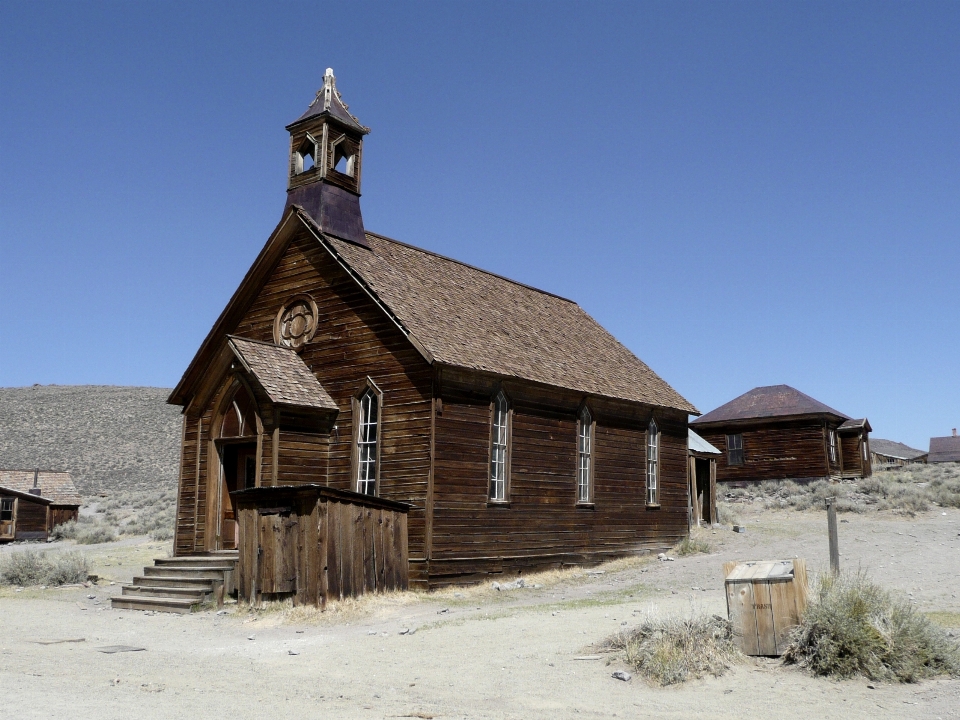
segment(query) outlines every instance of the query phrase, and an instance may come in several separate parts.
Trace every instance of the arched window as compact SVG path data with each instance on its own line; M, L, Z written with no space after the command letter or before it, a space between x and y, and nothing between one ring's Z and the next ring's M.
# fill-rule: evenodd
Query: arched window
M224 413L220 433L220 438L239 438L257 435L256 416L252 400L244 387L239 386Z
M592 470L593 426L592 418L588 409L585 405L580 412L578 424L578 456L577 479L577 501L581 503L589 503L593 501Z
M507 501L509 462L509 406L508 401L504 393L500 390L493 402L493 412L491 442L489 499L494 502L503 502Z
M647 430L647 460L646 483L646 503L649 505L655 505L659 504L659 430L655 420L651 418Z
M369 495L376 495L378 454L379 426L379 397L373 388L369 388L357 399L357 479L356 488L358 493Z

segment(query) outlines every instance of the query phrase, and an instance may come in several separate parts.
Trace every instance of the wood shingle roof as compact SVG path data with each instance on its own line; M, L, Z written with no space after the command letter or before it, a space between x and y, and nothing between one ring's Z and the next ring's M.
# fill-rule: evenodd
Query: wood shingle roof
M338 406L326 391L309 368L292 349L230 335L229 343L237 358L260 385L271 401L276 404L326 410L337 410Z
M54 505L82 505L82 499L76 489L69 472L63 472L45 471L41 470L37 479L37 485L40 489L42 498L49 499ZM0 470L0 486L24 493L28 493L30 489L34 487L34 470Z
M949 462L960 462L960 436L947 436L945 437L934 437L930 439L928 463Z
M870 438L870 447L871 451L878 455L906 460L912 460L927 455L927 452L910 447L898 442L877 438Z
M696 414L696 409L574 302L383 236L367 233L370 250L333 238L326 238L339 255L351 266L439 363L547 384L590 394L674 408Z

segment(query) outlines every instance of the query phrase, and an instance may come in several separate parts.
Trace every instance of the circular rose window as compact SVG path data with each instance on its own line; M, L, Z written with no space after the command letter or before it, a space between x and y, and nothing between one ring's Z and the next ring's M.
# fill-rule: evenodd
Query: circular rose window
M276 318L274 326L274 339L277 344L294 349L298 349L311 340L316 333L318 310L315 302L309 295L297 295L290 299L281 309Z

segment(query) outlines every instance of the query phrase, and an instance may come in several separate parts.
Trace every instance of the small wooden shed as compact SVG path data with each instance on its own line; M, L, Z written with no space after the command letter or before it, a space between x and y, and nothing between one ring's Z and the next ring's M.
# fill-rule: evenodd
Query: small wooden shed
M319 485L306 485L250 488L232 493L239 524L238 594L240 599L253 603L290 596L297 605L325 606L326 602L373 592L404 590L408 588L408 570L407 505L377 497Z
M78 517L81 499L74 486L69 473L36 470L0 470L0 541L27 540L45 540L56 526Z
M691 509L690 525L698 525L702 522L709 524L717 523L716 474L717 458L722 455L721 451L705 440L688 427L688 456Z

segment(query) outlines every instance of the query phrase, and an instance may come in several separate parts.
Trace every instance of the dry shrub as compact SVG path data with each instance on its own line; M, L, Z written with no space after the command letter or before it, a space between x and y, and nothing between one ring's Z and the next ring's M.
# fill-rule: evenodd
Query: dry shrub
M868 579L863 572L822 576L801 623L784 657L785 662L797 664L818 675L846 678L862 675L870 679L908 682L943 674L960 675L960 651L944 632L904 600L896 597Z
M26 586L35 585L59 585L82 582L87 579L89 568L85 557L79 552L48 553L34 550L23 550L9 553L0 558L0 582L10 585Z
M657 684L666 685L680 683L709 674L718 677L734 664L740 662L743 656L735 641L730 623L719 616L698 615L689 617L647 618L637 628L619 633L605 642L605 649L621 651L630 665L640 674Z
M712 549L707 540L701 537L692 534L685 538L675 547L674 552L677 556L685 556L702 553L705 554L710 553Z
M723 525L736 525L741 524L739 517L730 505L722 502L717 502L717 510L718 522Z

